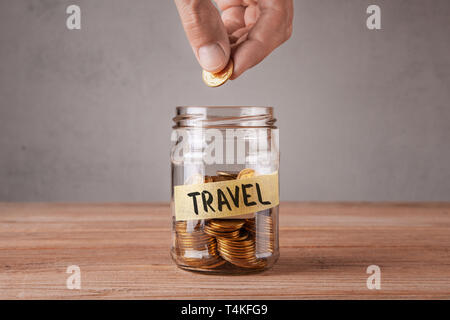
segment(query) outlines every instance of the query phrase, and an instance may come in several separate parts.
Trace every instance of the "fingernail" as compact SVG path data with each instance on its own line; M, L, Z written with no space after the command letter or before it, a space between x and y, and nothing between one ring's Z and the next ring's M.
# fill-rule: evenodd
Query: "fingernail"
M206 45L199 48L198 52L199 62L203 69L212 72L217 72L222 70L225 66L228 61L227 60L225 53L220 45L216 43Z

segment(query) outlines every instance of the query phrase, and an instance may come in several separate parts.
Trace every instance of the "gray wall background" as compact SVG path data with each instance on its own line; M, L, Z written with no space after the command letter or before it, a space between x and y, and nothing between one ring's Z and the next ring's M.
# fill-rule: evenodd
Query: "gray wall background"
M260 65L237 80L217 89L209 89L201 82L200 69L186 40L173 2L141 0L0 0L0 201L167 201L169 194L169 154L171 123L175 105L275 105L281 131L281 196L283 200L430 201L450 201L450 0L370 0L296 0L293 38ZM68 31L65 26L65 9L70 4L79 4L82 10L82 31ZM366 9L369 4L379 4L382 10L382 31L370 31L365 27Z

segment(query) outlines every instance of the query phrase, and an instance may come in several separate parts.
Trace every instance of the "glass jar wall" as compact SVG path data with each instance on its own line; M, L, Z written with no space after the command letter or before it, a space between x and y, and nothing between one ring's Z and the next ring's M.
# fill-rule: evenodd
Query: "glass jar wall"
M261 271L270 268L276 261L279 255L278 234L279 189L278 184L279 156L278 129L274 126L273 107L177 107L172 136L171 162L172 182L171 205L173 217L173 233L171 255L176 264L181 268L196 271L220 273L240 273Z

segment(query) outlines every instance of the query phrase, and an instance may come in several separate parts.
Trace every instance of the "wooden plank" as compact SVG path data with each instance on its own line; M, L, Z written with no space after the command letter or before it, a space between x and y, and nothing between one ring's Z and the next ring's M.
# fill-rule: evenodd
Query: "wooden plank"
M14 204L2 203L0 207L0 299L65 299L78 298L101 299L144 299L148 298L205 299L210 298L275 299L279 298L294 299L356 299L367 298L450 299L450 204L377 204L355 203L343 204L283 203L280 210L280 235L281 257L273 269L259 274L236 276L222 276L204 275L180 270L170 261L169 250L171 239L169 206L164 204ZM82 290L66 289L66 268L70 265L77 265L81 268ZM368 290L366 286L366 268L373 263L381 268L381 290Z

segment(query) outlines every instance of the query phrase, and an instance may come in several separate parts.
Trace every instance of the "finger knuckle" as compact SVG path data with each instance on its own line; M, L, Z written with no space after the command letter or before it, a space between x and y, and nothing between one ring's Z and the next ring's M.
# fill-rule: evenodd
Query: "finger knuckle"
M202 0L185 0L183 3L182 11L183 15L188 22L188 23L193 24L201 24L204 19L203 10L204 12L203 7L204 5Z
M183 6L186 8L188 8L193 11L199 11L204 1L202 0L183 0Z
M291 36L293 32L293 28L292 21L289 20L289 19L281 22L280 23L280 29L279 27L280 33L280 37L283 42L288 40Z
M292 25L290 24L280 24L280 26L277 31L276 34L276 38L279 45L283 43L288 40L291 36L293 31Z

